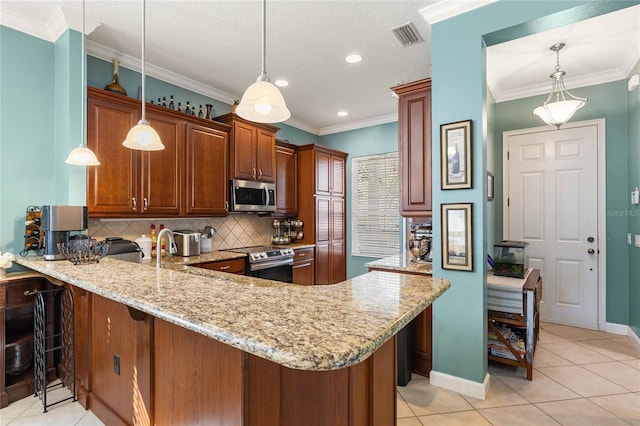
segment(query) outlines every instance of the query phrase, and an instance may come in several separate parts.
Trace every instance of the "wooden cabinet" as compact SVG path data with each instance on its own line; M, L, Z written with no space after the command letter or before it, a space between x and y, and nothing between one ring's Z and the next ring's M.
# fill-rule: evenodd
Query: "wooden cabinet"
M186 158L186 178L184 207L187 215L208 215L215 216L226 215L228 210L227 197L227 183L228 133L221 131L189 123L187 127Z
M313 246L308 248L298 249L294 249L293 278L293 283L303 285L313 285L315 282L315 269L314 250Z
M101 166L88 168L87 201L90 217L133 217L218 216L227 214L227 187L228 126L152 105L147 105L147 119L160 136L166 149L160 151L144 152L127 149L121 144L130 128L136 124L140 115L140 101L93 88L88 88L88 144L101 161Z
M199 263L190 266L197 267L222 272L231 273L239 275L245 275L245 263L246 257L224 260L211 262Z
M276 182L275 135L279 128L267 124L251 122L243 119L234 113L230 113L215 118L215 120L231 126L229 158L229 170L231 178L254 180L269 182Z
M391 88L399 97L398 107L399 151L401 199L401 215L411 217L430 217L432 213L432 148L431 133L432 129L431 114L431 79L426 79Z
M316 244L315 257L315 284L331 284L344 281L346 277L345 202L345 175L346 153L315 145L306 145L299 148L298 153L299 169L298 182L300 195L298 216L305 224L305 238L300 242Z
M30 273L12 273L0 279L0 408L6 407L10 403L34 394L33 348L34 304L36 290L44 290L48 288L48 281L38 274ZM46 364L51 365L52 361L48 355ZM47 330L47 335L53 335L52 330ZM49 325L54 322L48 321Z
M298 166L298 156L296 146L277 139L275 155L276 161L276 209L274 214L293 216L297 215L298 211L298 186L297 182Z

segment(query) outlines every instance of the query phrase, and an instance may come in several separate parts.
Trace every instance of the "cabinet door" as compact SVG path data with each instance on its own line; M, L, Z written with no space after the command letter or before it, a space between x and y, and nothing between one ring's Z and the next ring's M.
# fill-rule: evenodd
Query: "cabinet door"
M331 249L329 243L316 244L315 255L315 285L324 285L330 283L331 276L330 272L331 264L331 258L330 253Z
M182 168L182 158L184 146L184 121L168 115L151 112L146 115L149 122L159 135L166 149L159 151L145 152L141 154L142 160L142 187L141 191L143 204L139 206L141 213L152 215L178 215L180 211Z
M429 376L432 366L432 307L430 305L412 321L413 327L413 341L412 368L413 372L425 376Z
M331 195L331 182L330 184L331 176L331 155L321 151L316 150L315 154L316 160L316 194Z
M261 181L272 182L276 182L275 140L275 136L272 132L258 128L256 131L256 148L255 157L256 161L255 165L257 176L256 178Z
M330 245L330 257L331 261L330 278L329 284L333 284L346 280L346 247L345 240L333 240Z
M136 214L143 201L139 199L138 170L139 152L126 148L122 144L128 132L138 122L138 111L130 107L105 99L94 97L88 97L87 124L87 143L102 164L98 167L87 167L87 203L89 216L96 217L130 215Z
M314 285L315 279L315 263L313 259L311 259L306 261L296 262L293 265L293 284L306 285Z
M400 97L399 106L399 147L401 182L401 214L408 216L430 216L432 208L431 189L432 184L431 155L431 90L429 84L429 88L408 94Z
M240 275L245 275L245 258L239 258L235 259L232 259L212 262L208 262L196 264L192 265L192 266L216 271L235 274Z
M335 156L331 156L331 191L332 195L337 196L345 196L345 159Z
M344 240L345 238L344 234L345 230L345 199L338 197L332 197L330 200L330 240Z
M228 214L227 207L227 188L228 184L227 171L227 154L228 138L227 133L192 124L187 124L187 131L185 176L186 182L185 207L187 215L197 215L224 216Z
M332 210L331 205L331 198L329 197L316 196L316 243L328 243L331 239L331 214Z
M298 209L297 186L297 153L294 149L278 146L276 148L276 208L275 212L280 214L293 215L297 214Z
M233 160L232 169L233 177L240 179L255 179L257 175L255 155L256 128L245 123L241 122L233 122L233 153L232 151Z

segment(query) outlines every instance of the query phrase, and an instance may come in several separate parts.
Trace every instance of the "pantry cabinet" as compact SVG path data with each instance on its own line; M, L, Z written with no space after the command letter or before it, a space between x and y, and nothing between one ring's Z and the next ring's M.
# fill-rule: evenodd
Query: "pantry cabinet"
M232 178L272 182L276 182L276 170L275 135L279 128L267 124L250 122L233 113L229 113L215 118L215 120L231 126L229 158L229 171Z
M347 153L312 144L299 147L298 154L300 172L298 173L299 211L298 218L305 223L305 237L301 242L315 244L315 284L332 284L346 280L346 269L345 208L346 204L345 195L345 168Z
M413 217L431 217L432 213L432 148L431 133L432 129L431 112L431 79L429 78L391 88L399 96L398 107L398 124L399 136L398 147L400 167L400 191L401 195L400 212L402 216Z
M298 160L297 147L284 141L277 140L276 147L276 209L274 214L289 216L295 216L298 211L298 186L297 181L298 165L297 167Z
M159 151L144 152L125 148L122 144L128 132L140 119L140 101L90 87L88 89L87 142L101 163L100 167L87 167L87 204L90 217L145 217L218 216L227 214L227 163L228 127L223 124L190 116L183 113L152 105L147 105L147 120L158 133L166 149Z

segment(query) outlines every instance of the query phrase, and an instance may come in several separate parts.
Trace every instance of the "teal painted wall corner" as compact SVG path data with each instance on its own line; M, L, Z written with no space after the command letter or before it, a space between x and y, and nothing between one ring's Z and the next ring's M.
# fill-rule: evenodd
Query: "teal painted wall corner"
M629 175L628 184L629 191L634 189L640 186L640 167L638 167L640 160L640 88L637 88L633 91L627 93L628 110L629 115L628 126L629 149L628 162ZM628 260L629 290L628 294L629 324L636 336L640 338L640 249L633 244L628 246ZM640 235L640 206L636 205L629 205L628 226L627 232L631 233L633 240L635 235ZM631 74L640 74L640 61L634 68Z

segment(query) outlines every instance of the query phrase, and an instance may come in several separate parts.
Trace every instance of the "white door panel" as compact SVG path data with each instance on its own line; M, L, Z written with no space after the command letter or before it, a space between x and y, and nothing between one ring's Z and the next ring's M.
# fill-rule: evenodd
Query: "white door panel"
M505 198L509 202L505 238L529 242L526 250L529 267L540 269L543 277L543 302L541 306L541 320L591 328L598 328L598 281L597 258L598 239L597 205L598 129L596 124L559 130L547 130L509 135L505 147L509 154L505 176Z

